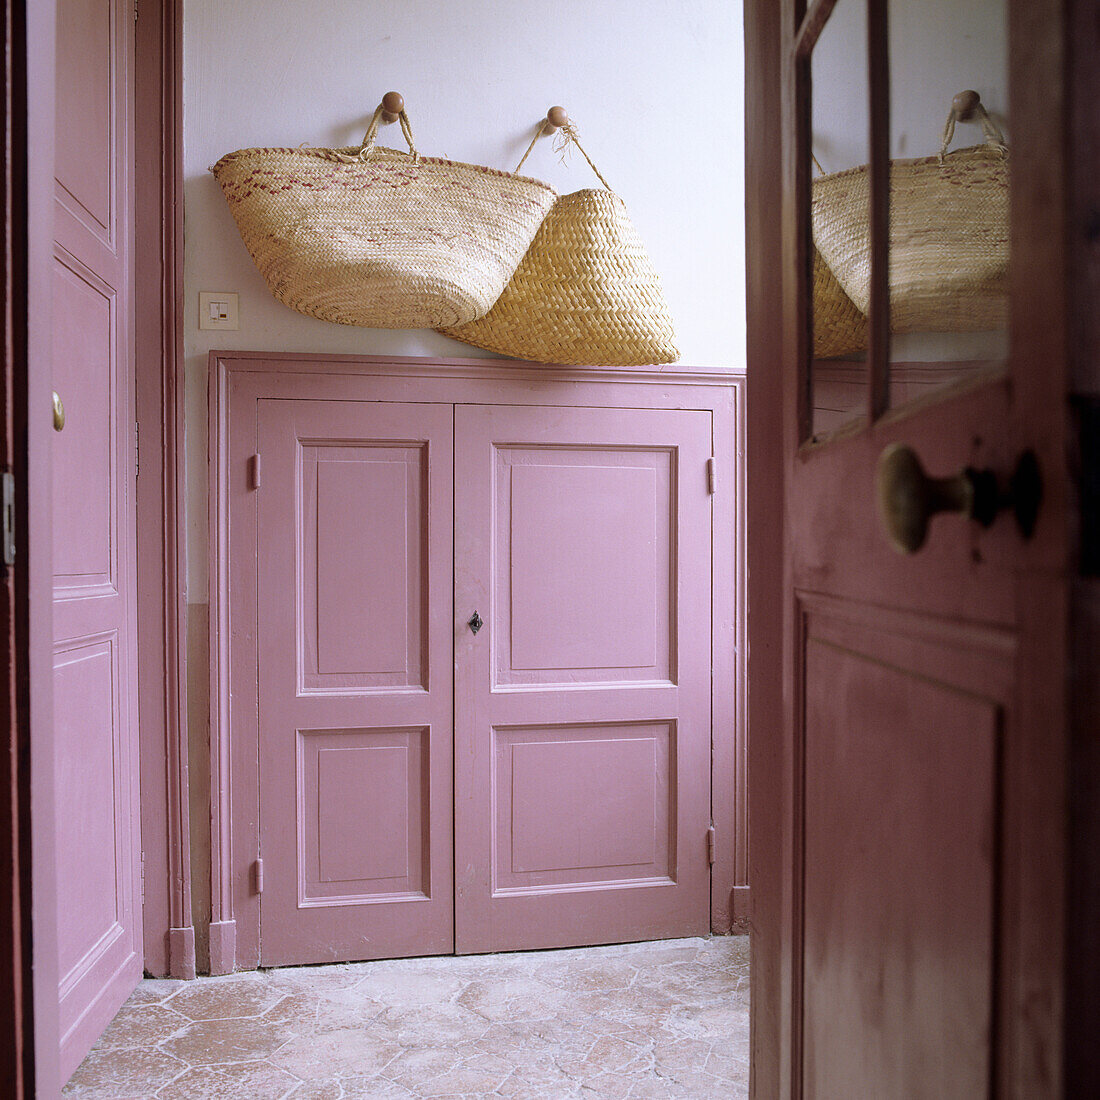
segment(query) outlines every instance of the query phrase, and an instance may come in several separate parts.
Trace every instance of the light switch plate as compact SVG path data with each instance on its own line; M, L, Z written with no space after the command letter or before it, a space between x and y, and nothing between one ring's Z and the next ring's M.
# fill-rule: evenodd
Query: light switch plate
M204 330L239 330L239 294L234 292L199 292L199 329Z

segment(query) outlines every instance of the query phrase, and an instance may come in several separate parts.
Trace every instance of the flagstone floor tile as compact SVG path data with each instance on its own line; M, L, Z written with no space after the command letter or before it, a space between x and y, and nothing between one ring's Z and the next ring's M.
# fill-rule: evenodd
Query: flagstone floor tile
M185 982L149 980L142 983L64 1089L69 1100L383 1100L472 1100L483 1097L542 1100L629 1100L747 1096L749 1061L749 951L747 937L739 936L457 958L441 957L268 970Z

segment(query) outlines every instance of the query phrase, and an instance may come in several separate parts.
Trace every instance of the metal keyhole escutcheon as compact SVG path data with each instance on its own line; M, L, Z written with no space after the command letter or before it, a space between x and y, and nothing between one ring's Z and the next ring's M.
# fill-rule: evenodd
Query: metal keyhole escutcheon
M484 624L477 610L476 609L467 624L475 636Z

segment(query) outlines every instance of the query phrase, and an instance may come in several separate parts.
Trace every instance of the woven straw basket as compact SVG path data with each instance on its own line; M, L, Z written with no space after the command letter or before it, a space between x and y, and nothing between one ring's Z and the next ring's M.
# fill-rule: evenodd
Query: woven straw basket
M557 196L552 188L540 181L479 166L418 156L406 115L400 112L409 153L374 146L382 107L378 108L360 148L332 149L245 149L224 156L212 169L232 212L244 243L275 298L294 309L330 322L380 328L429 328L466 323L487 313L507 283Z
M662 295L657 274L619 196L609 189L584 189L559 198L541 226L528 251L499 300L483 318L458 327L441 328L442 333L472 345L504 355L541 362L575 365L634 366L675 362L678 357L671 317ZM576 143L575 131L567 125L562 131Z
M1009 251L1008 224L1009 175L1006 151L999 133L989 120L988 144L945 153L954 126L951 116L940 156L891 161L889 278L890 286L890 330L899 333L919 331L950 332L992 330L1006 325ZM814 180L812 212L814 244L856 308L868 312L870 292L869 182L866 165Z

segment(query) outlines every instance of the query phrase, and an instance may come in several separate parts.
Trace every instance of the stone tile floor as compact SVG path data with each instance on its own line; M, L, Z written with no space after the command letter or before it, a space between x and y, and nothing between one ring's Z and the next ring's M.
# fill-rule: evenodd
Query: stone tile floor
M444 957L268 970L193 981L144 980L68 1083L64 1096L86 1100L311 1100L504 1097L514 1100L572 1098L706 1098L747 1096L749 1063L749 954L747 937L736 936L486 956Z

